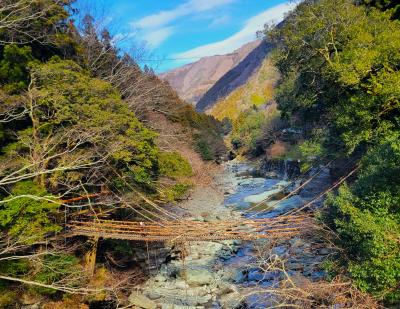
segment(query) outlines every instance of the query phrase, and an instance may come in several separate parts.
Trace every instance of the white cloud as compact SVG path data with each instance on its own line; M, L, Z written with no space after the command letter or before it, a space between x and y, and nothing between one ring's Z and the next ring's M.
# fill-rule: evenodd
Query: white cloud
M283 19L285 14L295 7L296 3L284 3L268 9L253 17L247 20L241 30L230 37L221 41L205 45L174 55L177 58L191 58L225 54L230 53L244 44L256 39L256 32L263 29L264 24L274 22L279 22Z
M143 38L149 45L149 47L154 48L159 46L160 45L174 33L174 27L164 27L164 28L153 30L155 31L150 31L144 34Z
M225 15L218 17L213 20L210 24L209 27L212 28L228 24L231 20L231 17L228 15Z
M211 10L220 6L227 5L237 0L188 0L173 9L169 10L161 11L157 13L146 16L139 20L131 23L131 24L144 41L148 43L149 47L153 49L157 47L174 34L175 27L169 25L179 18L200 13Z
M159 28L168 24L177 19L181 17L210 10L223 5L230 4L236 0L189 0L173 9L159 12L158 13L146 16L141 19L137 21L132 23L133 26L142 29L150 29Z

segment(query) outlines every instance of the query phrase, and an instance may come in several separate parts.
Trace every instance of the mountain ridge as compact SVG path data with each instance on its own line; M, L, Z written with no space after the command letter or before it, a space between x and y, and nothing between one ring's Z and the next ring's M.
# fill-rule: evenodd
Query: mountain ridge
M193 63L188 64L159 75L160 78L167 81L177 92L181 98L191 104L196 105L197 101L201 99L206 92L227 73L241 62L256 48L261 44L261 40L256 40L245 44L231 53L223 55L206 56Z
M272 44L264 40L260 44L251 51L243 60L230 70L223 75L201 98L196 105L196 110L203 112L210 108L219 100L229 95L233 91L247 82L257 69L261 67L263 61L267 55L273 48Z

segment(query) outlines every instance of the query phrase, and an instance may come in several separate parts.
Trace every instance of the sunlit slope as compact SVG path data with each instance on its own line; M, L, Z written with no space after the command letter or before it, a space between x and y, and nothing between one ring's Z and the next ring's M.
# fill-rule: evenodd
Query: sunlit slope
M270 58L268 57L263 62L261 66L249 80L246 84L238 88L225 98L219 101L209 110L206 112L220 120L227 118L231 119L233 121L239 117L240 113L250 108L255 107L262 108L262 105L272 100L274 95L274 86L278 78L278 74L272 63Z

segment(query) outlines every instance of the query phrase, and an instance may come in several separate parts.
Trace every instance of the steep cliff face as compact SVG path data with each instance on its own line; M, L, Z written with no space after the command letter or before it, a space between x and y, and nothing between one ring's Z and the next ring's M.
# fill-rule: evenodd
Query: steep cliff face
M261 67L263 61L267 55L272 49L272 45L267 42L263 41L253 50L236 66L230 70L217 81L203 96L196 105L196 109L199 111L204 111L211 108L218 100L227 96L233 91L246 83L256 70Z
M244 45L230 54L207 57L202 58L198 61L170 71L160 75L161 79L168 81L171 86L176 90L181 98L189 103L196 105L197 101L222 77L233 68L243 61L253 50L259 46L261 41L257 40Z

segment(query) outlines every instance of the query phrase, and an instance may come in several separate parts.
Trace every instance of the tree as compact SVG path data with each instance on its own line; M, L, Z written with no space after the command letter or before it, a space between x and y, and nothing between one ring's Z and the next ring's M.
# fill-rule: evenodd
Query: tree
M60 39L62 39L62 35L68 27L67 19L69 15L65 7L71 4L74 0L41 0L37 1L23 0L1 0L0 7L0 42L3 44L15 43L22 44L20 43L40 42L50 44L54 44Z
M387 2L374 1L372 6L355 5L353 1L347 0L304 1L288 17L285 23L267 34L276 41L278 49L275 55L275 60L282 77L276 98L282 114L294 124L305 128L307 140L324 145L322 153L328 153L333 157L352 157L352 161L360 157L360 172L355 183L341 186L337 196L332 195L327 202L324 218L340 237L339 243L347 251L349 260L343 261L354 281L363 290L373 293L376 297L395 303L399 301L399 213L399 137L400 127L398 119L400 108L400 21L392 18L392 12L379 5ZM383 11L373 7L379 6Z
M395 115L399 105L398 85L399 77L397 65L400 61L400 25L398 21L388 21L390 14L372 10L367 13L364 7L355 7L351 1L343 0L337 2L322 1L318 3L307 1L303 3L289 16L286 24L271 34L277 41L280 50L275 59L278 67L283 77L277 95L278 104L284 116L290 116L300 124L305 124L309 128L325 128L335 149L340 144L350 153L362 144L371 142L385 135L388 128L396 125Z
M390 303L398 303L400 299L399 285L400 277L400 218L399 214L400 192L400 151L399 134L397 133L386 138L378 145L369 150L361 163L361 171L357 180L351 187L342 186L337 197L330 196L327 203L329 211L325 213L325 220L341 235L341 244L347 251L350 256L349 270L358 286L364 291L372 293L379 298L383 298Z

